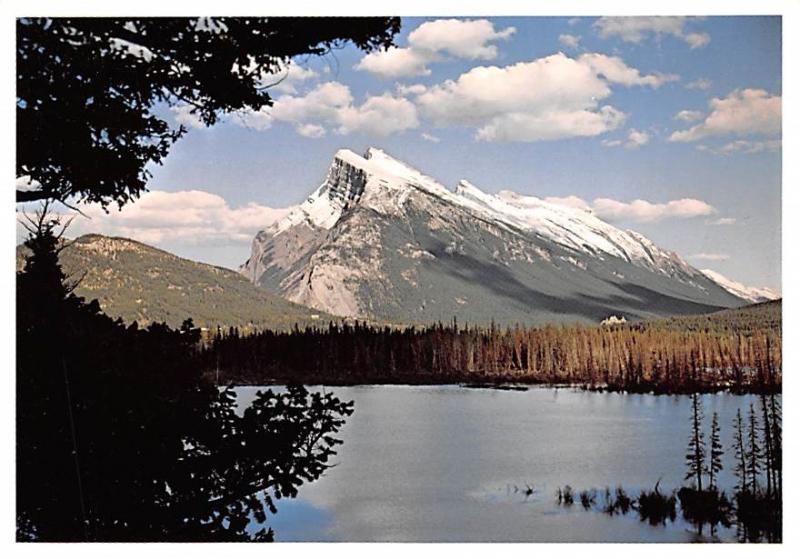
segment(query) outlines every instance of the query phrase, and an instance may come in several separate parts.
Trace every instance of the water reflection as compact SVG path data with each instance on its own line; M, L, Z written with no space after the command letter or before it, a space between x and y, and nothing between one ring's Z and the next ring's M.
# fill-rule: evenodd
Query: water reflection
M574 488L613 487L622 480L629 494L637 497L642 490L651 491L660 478L662 487L680 487L683 482L686 427L691 401L685 397L616 394L537 388L524 392L465 389L457 386L416 387L402 386L335 387L337 397L355 401L355 412L340 434L344 442L335 461L339 464L300 493L300 501L326 514L322 527L311 516L299 518L297 525L287 521L294 540L317 540L321 529L327 541L690 541L695 528L680 517L666 525L640 522L637 513L615 517L584 512L576 494L576 505L567 511L553 502L558 488L569 482ZM730 425L737 408L748 406L753 397L724 394L703 395L704 407L719 412L721 425ZM713 536L725 541L736 541L736 529L720 527ZM733 487L736 481L729 470L722 470L719 480L720 487ZM240 388L239 399L245 403L254 389ZM730 429L723 431L723 443L727 449L732 443ZM526 483L534 490L528 496Z

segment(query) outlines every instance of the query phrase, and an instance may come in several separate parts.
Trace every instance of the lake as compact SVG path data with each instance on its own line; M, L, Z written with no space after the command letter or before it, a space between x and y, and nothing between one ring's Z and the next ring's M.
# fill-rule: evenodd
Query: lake
M309 387L334 393L341 399L355 401L355 410L339 436L344 442L327 473L318 481L300 487L298 499L277 501L278 514L267 519L279 541L515 542L682 542L704 540L736 541L736 530L718 527L714 534L699 535L694 527L680 518L663 526L649 526L634 513L612 517L598 510L584 510L578 502L570 508L557 505L555 491L567 484L576 490L622 486L633 496L661 481L660 487L667 492L683 484L691 407L690 397L588 392L575 389L534 387L525 392L445 386L358 386L354 387ZM754 397L719 393L701 396L708 432L713 411L719 413L725 452L719 486L731 494L734 486L731 424L739 407L744 415ZM237 396L241 407L251 402L259 387L238 387Z

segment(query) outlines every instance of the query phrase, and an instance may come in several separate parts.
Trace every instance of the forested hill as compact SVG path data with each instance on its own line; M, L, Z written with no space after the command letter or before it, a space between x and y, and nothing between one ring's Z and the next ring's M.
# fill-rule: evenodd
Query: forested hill
M141 325L162 321L176 328L189 316L197 326L211 328L216 326L281 330L291 329L296 322L301 328L307 325L326 325L334 317L288 301L248 282L243 276L231 270L185 259L130 239L97 235L86 235L78 238L62 251L60 259L65 272L72 281L80 280L75 293L89 300L97 299L105 313L113 317L121 317L127 324L135 320ZM29 249L21 245L17 247L17 271L22 269Z
M755 331L768 331L780 336L782 331L782 299L772 301L762 302L734 309L729 309L707 314L695 315L676 316L650 321L650 324L664 328L686 331L736 332L745 335L750 334Z

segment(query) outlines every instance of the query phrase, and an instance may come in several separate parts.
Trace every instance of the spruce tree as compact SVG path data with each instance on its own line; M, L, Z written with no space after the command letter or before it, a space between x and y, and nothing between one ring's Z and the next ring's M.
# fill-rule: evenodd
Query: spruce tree
M702 481L702 475L704 471L705 454L704 435L702 431L702 423L703 417L698 395L696 392L692 396L692 421L691 432L686 457L687 473L686 471L685 480L695 479L696 483L696 488L699 492L703 490Z
M734 470L736 476L738 480L737 492L743 493L748 489L747 451L745 444L744 422L741 413L741 409L737 409L737 413L734 422L734 443L733 447L736 460L736 464Z
M720 429L718 415L715 411L712 417L710 443L710 454L707 469L709 484L709 489L716 489L717 474L723 469L722 457L724 453L722 444L720 438Z
M750 404L749 416L747 457L747 473L750 479L750 488L753 495L759 491L758 478L762 470L761 464L762 456L762 450L758 441L758 422L753 403Z

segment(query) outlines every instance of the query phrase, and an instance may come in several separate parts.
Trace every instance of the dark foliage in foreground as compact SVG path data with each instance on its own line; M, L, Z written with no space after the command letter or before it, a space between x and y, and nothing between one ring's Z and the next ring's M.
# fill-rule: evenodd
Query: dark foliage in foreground
M17 20L17 178L26 176L35 181L33 190L17 190L17 201L76 198L80 201L122 205L137 198L146 187L149 165L161 163L175 141L188 131L185 126L173 127L162 117L166 107L181 107L205 125L213 125L221 114L242 110L258 110L273 103L268 89L285 78L287 65L294 56L322 55L349 42L366 51L389 47L401 24L398 17L305 17L125 18L81 17L77 18L21 18Z
M261 393L241 417L235 414L234 394L203 381L196 349L199 335L189 320L177 331L158 323L144 330L114 321L101 313L96 301L88 303L72 294L58 262L57 225L41 214L28 244L32 254L17 279L17 539L40 541L209 541L270 540L273 534L268 528L251 535L246 529L252 518L264 525L269 511L275 512L274 499L295 496L300 484L320 477L339 442L334 436L353 407L329 395L310 394L300 386L282 393Z
M571 326L532 328L460 327L454 322L447 326L440 324L425 328L390 329L359 324L330 324L327 329L307 328L281 333L266 331L242 337L236 329L218 331L203 352L204 368L229 382L259 384L275 381L339 384L398 382L414 384L481 381L488 382L573 383L587 387L647 392L681 393L727 389L734 391L776 392L780 390L781 352L780 331L768 329L746 335L728 331L679 331L649 323L611 327Z

